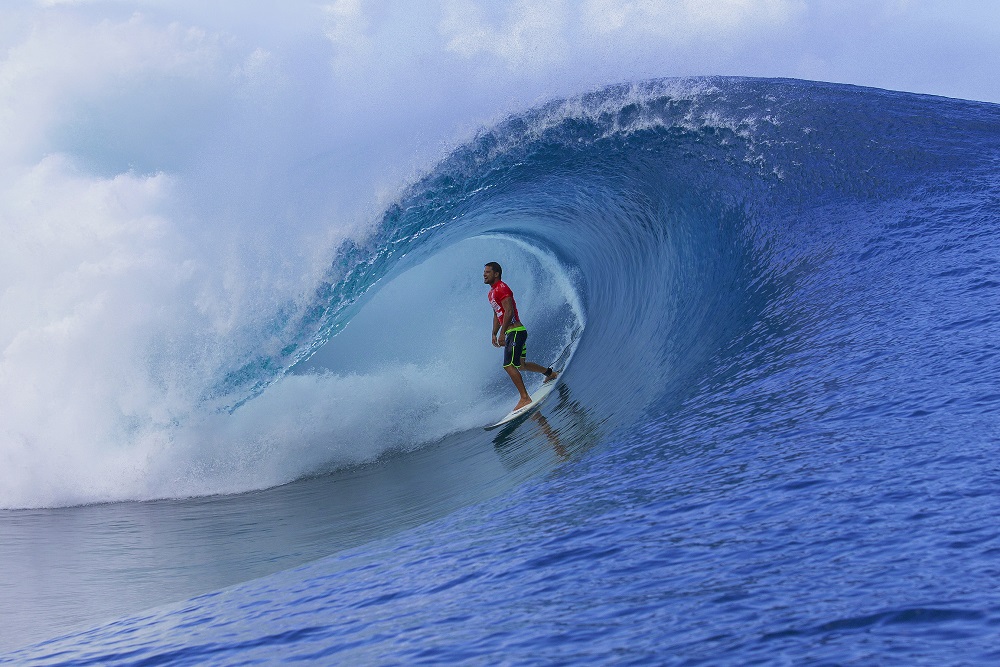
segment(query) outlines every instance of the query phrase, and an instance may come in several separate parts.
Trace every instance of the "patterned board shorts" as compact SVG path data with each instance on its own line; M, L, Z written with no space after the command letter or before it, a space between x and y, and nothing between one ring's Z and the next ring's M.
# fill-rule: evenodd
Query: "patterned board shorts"
M526 344L527 332L524 326L516 329L507 331L505 337L504 360L503 367L512 366L519 369L526 355Z

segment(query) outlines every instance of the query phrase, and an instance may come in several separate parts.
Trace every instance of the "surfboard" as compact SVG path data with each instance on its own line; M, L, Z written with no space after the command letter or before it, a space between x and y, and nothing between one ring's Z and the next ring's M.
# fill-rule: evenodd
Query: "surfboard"
M530 396L531 401L528 405L516 410L510 412L498 422L490 426L484 427L487 431L497 428L514 420L527 415L540 406L540 404L552 391L561 378L556 378L555 380L545 383Z

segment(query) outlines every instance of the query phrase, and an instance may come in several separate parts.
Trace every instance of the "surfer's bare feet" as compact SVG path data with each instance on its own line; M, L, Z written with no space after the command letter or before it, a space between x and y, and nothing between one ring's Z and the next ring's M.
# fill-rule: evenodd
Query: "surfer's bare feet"
M550 374L545 376L544 384L553 381L559 376L559 372L554 370L550 373Z
M516 411L528 406L531 402L531 398L521 398L513 410Z

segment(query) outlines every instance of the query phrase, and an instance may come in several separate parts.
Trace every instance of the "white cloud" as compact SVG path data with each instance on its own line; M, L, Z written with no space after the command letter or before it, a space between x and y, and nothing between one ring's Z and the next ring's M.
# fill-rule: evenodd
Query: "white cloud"
M364 13L361 0L336 0L321 7L328 19L328 23L325 28L326 35L335 43L354 41L363 35L368 25L368 21Z
M336 70L341 71L355 66L370 59L373 55L373 44L368 34L369 22L363 10L361 0L338 0L324 6L323 11L326 18L324 32L334 47L333 64Z
M615 46L624 51L654 39L671 40L671 48L678 42L698 39L710 42L733 39L761 30L772 30L786 24L802 14L806 8L803 0L582 0L576 3L565 0L550 0L543 2L517 1L498 11L492 3L478 3L473 0L448 0L444 3L441 32L447 38L447 49L468 58L483 56L498 58L513 66L530 65L536 69L539 64L587 60L590 48L599 48L603 54Z
M771 27L783 24L802 12L805 4L800 0L636 0L629 2L616 2L612 0L584 0L581 15L586 29L598 34L629 32L646 33L663 37L686 38L697 36L716 39L730 37L756 27Z
M74 16L55 13L40 17L22 41L9 49L0 66L0 142L4 146L7 160L20 155L31 161L55 148L46 142L57 125L71 117L81 101L109 94L136 79L153 75L196 78L211 74L220 56L220 39L197 29L173 24L165 28L149 24L140 13L122 22L103 21L95 23Z
M499 18L488 20L482 7L471 0L448 0L445 4L440 30L447 40L447 49L467 58L478 56L498 58L512 66L538 65L565 60L569 53L566 35L569 20L567 3L562 0L520 0L507 6Z

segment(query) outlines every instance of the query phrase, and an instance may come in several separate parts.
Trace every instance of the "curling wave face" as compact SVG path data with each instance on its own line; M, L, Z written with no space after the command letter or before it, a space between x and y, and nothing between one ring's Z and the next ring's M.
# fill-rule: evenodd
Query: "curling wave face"
M187 277L174 275L160 293L142 295L148 307L114 324L147 331L136 337L86 335L99 352L82 368L70 358L51 362L55 379L66 380L68 367L100 388L86 399L32 403L0 432L6 465L0 477L0 506L20 507L237 492L263 488L407 449L489 422L498 386L481 380L496 372L490 349L466 344L489 329L479 270L499 250L529 295L526 316L544 355L563 360L574 354L563 380L606 435L624 431L642 415L658 414L686 398L726 347L753 335L754 327L809 327L803 304L777 308L804 270L871 247L875 212L920 195L931 202L933 185L961 164L969 197L989 179L996 114L992 107L805 82L713 78L626 84L550 104L504 121L452 153L387 209L373 233L341 245L321 276L291 299L276 294L247 295L241 305L260 303L258 316L227 324L208 303L220 295L186 293ZM420 343L379 356L396 338L420 331L421 309L407 310L419 297L434 300L434 319L456 323L438 336L434 355L416 352ZM8 347L8 358L30 364L53 331ZM348 334L382 318L399 317L382 339ZM197 325L151 329L192 302L194 313L176 320ZM982 147L956 156L952 143L971 137ZM113 305L96 303L96 321L122 315ZM156 220L143 233L155 246ZM929 125L921 120L928 113L944 121ZM217 313L207 324L198 311ZM168 187L153 179L146 188Z

